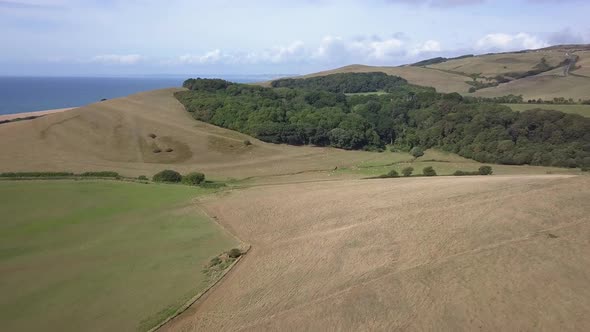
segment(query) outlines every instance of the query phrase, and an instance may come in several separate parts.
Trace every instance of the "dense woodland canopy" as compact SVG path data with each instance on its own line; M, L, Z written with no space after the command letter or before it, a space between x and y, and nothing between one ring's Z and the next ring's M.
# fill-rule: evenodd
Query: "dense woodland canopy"
M272 87L277 88L281 87L286 88L296 88L312 90L319 90L337 93L361 93L381 91L390 92L402 85L406 85L407 81L401 77L388 75L379 71L374 73L340 73L331 75L297 79L289 78L276 80L271 83Z
M176 96L196 119L249 134L267 142L299 145L308 144L350 149L380 150L391 144L397 150L408 151L415 147L428 148L435 147L483 162L520 165L524 164L569 167L590 167L590 119L556 111L534 110L517 113L507 107L484 100L464 97L456 93L448 94L437 93L434 89L409 85L401 78L393 78L397 86L383 85L382 73L356 74L327 75L320 80L308 79L286 84L295 88L272 88L232 83L220 80L192 79L184 82L189 91L178 92ZM388 94L368 94L344 95L353 92L382 90L384 86L388 87ZM285 86L281 83L272 86Z

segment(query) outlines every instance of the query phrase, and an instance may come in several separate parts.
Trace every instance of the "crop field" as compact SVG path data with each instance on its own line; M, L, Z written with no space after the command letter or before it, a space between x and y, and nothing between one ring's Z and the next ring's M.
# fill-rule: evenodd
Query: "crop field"
M252 249L211 293L165 327L164 331L274 330L526 330L533 326L539 330L588 330L590 326L590 256L590 218L590 177L578 176L541 175L537 176L498 176L383 179L266 186L241 190L205 203L206 210L240 238L252 244Z
M195 204L194 199L205 194L205 190L186 186L168 185L151 185L105 181L0 181L0 295L0 319L3 331L125 331L146 330L157 324L206 287L210 280L201 271L209 259L236 245L236 240L207 218Z
M504 104L512 109L512 110L520 112L527 110L536 109L557 110L565 113L578 114L586 117L590 117L590 105L566 105L544 104Z

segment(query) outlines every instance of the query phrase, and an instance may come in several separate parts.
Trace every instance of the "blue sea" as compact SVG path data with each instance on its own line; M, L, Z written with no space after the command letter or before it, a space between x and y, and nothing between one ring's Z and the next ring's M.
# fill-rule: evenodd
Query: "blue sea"
M9 114L70 107L76 107L99 101L104 98L109 99L125 96L139 92L171 87L181 87L185 77L0 77L0 114ZM243 83L262 81L271 78L261 75L254 76L231 76L219 77L228 80Z

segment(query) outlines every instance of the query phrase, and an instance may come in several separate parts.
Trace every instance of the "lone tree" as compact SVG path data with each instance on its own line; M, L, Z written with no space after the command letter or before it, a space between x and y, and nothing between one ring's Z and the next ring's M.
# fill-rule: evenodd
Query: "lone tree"
M407 177L411 176L414 170L414 168L412 167L407 167L402 170L402 172L403 176Z
M482 175L490 175L494 172L493 171L491 166L481 166L479 169L479 174Z
M424 155L424 151L419 147L414 147L410 150L410 154L416 158L420 157Z
M426 176L436 176L437 174L435 170L434 170L432 166L428 166L423 169L423 175Z

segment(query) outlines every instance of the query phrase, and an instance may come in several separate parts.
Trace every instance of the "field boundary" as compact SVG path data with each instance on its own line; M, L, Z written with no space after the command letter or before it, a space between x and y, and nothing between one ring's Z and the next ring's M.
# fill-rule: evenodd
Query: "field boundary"
M239 244L240 250L242 251L242 255L237 258L221 273L221 275L212 282L203 290L186 302L171 315L154 327L148 330L148 332L155 332L190 308L194 304L205 295L213 288L223 280L223 279L244 256L248 253L252 246L244 242L220 223L218 222L216 217L212 217L200 206L198 198L195 202L197 207L209 220L213 222L225 232L235 239Z

